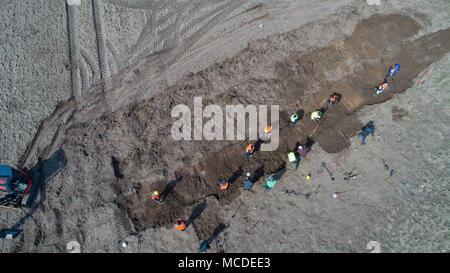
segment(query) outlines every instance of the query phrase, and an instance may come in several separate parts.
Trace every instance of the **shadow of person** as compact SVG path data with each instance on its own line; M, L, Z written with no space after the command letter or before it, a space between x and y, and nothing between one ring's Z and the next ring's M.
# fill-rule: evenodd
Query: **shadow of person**
M313 148L312 147L315 143L315 142L312 138L308 137L305 144L305 147L309 148Z
M286 168L284 163L283 165L279 170L272 174L273 178L276 180L280 180L282 176L283 176L286 171Z
M205 240L201 243L200 250L201 253L205 252L209 247L210 249L210 244L217 238L219 234L223 232L223 231L231 225L227 224L220 223L215 229L212 234L211 237Z
M264 164L260 166L255 170L255 171L253 175L250 180L251 182L256 183L263 175L264 177L264 170L265 166Z
M66 167L67 163L67 159L65 153L62 149L59 149L50 157L46 160L42 161L39 157L37 164L28 171L32 179L33 183L32 187L30 191L26 206L30 208L26 215L19 220L11 229L18 230L25 223L28 218L30 218L43 203L46 199L46 184L52 180L62 169ZM36 200L38 196L40 200Z
M238 179L243 173L243 170L241 165L232 175L229 179L228 181L230 185Z
M191 215L186 222L186 228L192 223L193 223L194 220L200 216L202 212L206 209L207 205L207 203L205 199L204 201L196 206L193 211Z
M167 184L162 192L160 196L161 200L163 200L164 201L167 195L173 192L175 187L182 179L182 177L179 177L172 181Z
M302 121L302 119L304 116L305 111L302 109L300 109L297 113L299 122L301 119Z
M255 143L254 145L255 147L255 152L259 151L261 146L261 144L263 141L262 139L258 139Z

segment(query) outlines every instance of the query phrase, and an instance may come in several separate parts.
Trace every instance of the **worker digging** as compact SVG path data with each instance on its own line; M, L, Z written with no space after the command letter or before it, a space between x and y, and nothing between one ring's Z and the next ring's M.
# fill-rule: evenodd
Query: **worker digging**
M182 220L180 219L176 221L175 226L177 230L184 231L186 228L186 223Z
M252 155L255 149L255 146L253 144L249 144L246 149L246 160L248 160L251 155Z
M164 202L160 199L159 192L157 191L152 191L150 194L151 199L160 205L164 204L162 203Z

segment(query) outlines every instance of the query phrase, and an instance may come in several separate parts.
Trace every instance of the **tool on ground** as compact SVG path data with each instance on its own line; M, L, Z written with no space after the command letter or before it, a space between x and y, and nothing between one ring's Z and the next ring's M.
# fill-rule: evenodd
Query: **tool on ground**
M336 198L343 193L355 190L356 189L350 189L350 190L339 192L335 192L331 195L335 198Z
M326 167L326 163L325 162L321 162L323 163L321 164L323 168L325 168L328 173L330 176L331 180L335 180L335 176L334 178L333 175L331 171Z
M312 132L309 137L312 137L318 128L319 128L320 124L318 123L315 128Z
M231 218L234 219L234 218L239 210L243 204L242 201L240 205L236 210L234 214L233 214Z
M387 180L389 182L391 182L391 177L393 176L394 172L393 168L392 170L391 168L390 174Z
M350 172L344 173L347 175L352 175L354 171L355 171L357 167L354 167Z
M434 67L427 73L426 74L418 83L420 85L424 82L426 77L428 77L431 72L433 71Z
M33 182L28 174L23 171L14 168L10 166L4 165L0 165L0 206L7 208L17 208L29 205L30 196L34 193L37 187Z
M216 243L217 253L225 253L224 247L223 244L220 244L220 239L217 239Z
M384 160L383 158L382 161L384 165L385 170L389 171L390 167L388 166Z
M357 175L360 175L360 172L359 172L355 174L352 174L344 178L344 180L349 180L347 179L354 178L355 179Z
M138 252L141 253L141 245L144 240L144 236L140 233L139 233L135 236L137 236L138 244Z

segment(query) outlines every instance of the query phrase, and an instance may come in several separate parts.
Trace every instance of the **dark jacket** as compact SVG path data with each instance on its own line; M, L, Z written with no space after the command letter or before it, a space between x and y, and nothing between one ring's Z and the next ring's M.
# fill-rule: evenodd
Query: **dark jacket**
M368 134L372 134L373 137L374 135L374 124L373 126L374 122L372 121L371 121L365 126L364 126L360 134L360 135L365 136L370 135Z

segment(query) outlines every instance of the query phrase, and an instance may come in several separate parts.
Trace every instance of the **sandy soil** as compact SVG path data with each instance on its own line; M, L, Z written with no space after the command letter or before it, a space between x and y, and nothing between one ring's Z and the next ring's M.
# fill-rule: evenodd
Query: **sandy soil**
M117 74L110 68L79 96L62 103L43 124L20 161L17 156L16 164L28 167L36 180L41 182L40 194L34 208L17 213L0 211L4 226L14 226L24 231L19 239L3 243L2 252L65 252L67 242L77 240L85 252L197 252L201 240L219 238L228 252L365 252L368 241L379 241L384 252L433 252L448 251L448 218L444 212L448 209L448 87L449 29L438 20L445 16L445 9L432 18L424 13L413 12L403 1L375 8L352 2L309 4L285 1L281 3L266 3L234 16L222 23L210 26L208 34L194 36L195 40L175 38L174 45L152 55L148 48L135 55L140 61L133 65L125 63L116 67ZM314 137L313 150L296 172L289 168L272 191L264 191L263 186L266 177L284 166L286 151L295 147L296 142L304 143L314 126L307 116L296 126L282 130L280 148L275 152L258 152L246 163L243 153L245 142L214 142L206 141L174 142L170 137L170 108L177 104L192 105L194 96L203 96L203 104L279 104L281 121L285 121L289 113L303 109L306 114L323 104L331 91L343 94L341 103L325 113L323 125ZM376 85L391 63L401 63L401 71L396 79L397 88L378 98L360 89ZM376 137L367 139L368 144L360 147L356 134L368 120L375 120ZM319 17L290 24L305 6L312 10L324 10ZM219 192L214 181L218 174L234 179L227 193ZM255 186L250 193L242 190L243 172L254 173ZM164 193L165 205L158 206L148 200L148 192L154 189ZM192 219L192 225L183 234L173 227L174 219ZM355 167L363 173L356 180L344 181L343 174ZM387 183L382 158L396 171L391 183ZM434 68L431 78L418 87L417 82L430 67ZM320 165L323 160L336 176L334 183ZM443 114L432 121L428 114L438 106ZM45 146L48 133L52 143L47 149L38 149L38 145ZM230 31L225 35L214 29L223 26ZM119 246L124 239L131 243L125 250ZM441 8L430 4L423 12ZM206 58L218 51L224 52L213 59ZM331 192L344 192L334 200ZM312 181L305 180L306 173L312 173ZM62 124L55 135L52 126ZM280 27L284 30L281 34L272 34ZM23 147L9 150L18 154ZM242 39L242 30L249 35Z

